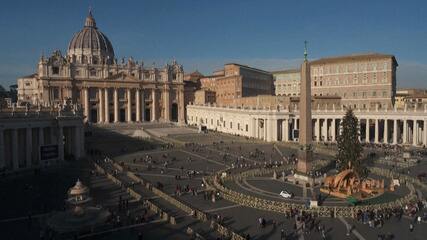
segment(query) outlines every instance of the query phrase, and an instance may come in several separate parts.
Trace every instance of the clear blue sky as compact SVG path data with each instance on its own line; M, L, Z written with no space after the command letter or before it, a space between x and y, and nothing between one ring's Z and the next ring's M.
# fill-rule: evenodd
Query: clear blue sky
M427 87L427 1L366 0L304 0L287 1L283 0L137 0L133 1L97 0L84 1L80 0L42 0L32 1L15 0L2 2L0 9L0 84L7 86L16 82L16 77L33 73L41 52L47 54L57 48L64 52L73 34L82 28L89 6L93 6L93 12L99 28L112 42L117 58L133 56L137 60L143 59L146 64L154 62L159 65L174 58L183 65L187 72L197 69L205 74L209 74L214 70L231 61L271 70L295 67L301 62L304 40L309 41L309 57L313 59L326 56L365 52L378 52L394 54L400 65L398 69L398 87Z

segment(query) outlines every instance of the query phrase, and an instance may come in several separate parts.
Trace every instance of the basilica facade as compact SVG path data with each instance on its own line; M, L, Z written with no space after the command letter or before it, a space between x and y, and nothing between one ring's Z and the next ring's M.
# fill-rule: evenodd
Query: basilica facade
M18 79L18 103L56 107L68 103L77 104L83 108L84 117L86 122L99 123L158 121L185 123L184 84L184 68L175 61L160 68L144 66L143 61L137 62L133 58L117 60L113 47L108 38L98 29L94 18L90 11L82 30L75 34L68 45L67 53L63 55L60 51L55 51L48 57L42 56L38 63L37 73Z

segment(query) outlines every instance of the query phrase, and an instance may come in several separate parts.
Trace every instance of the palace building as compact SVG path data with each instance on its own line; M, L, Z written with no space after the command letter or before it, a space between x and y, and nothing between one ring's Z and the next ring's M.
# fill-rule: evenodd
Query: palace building
M391 107L395 104L396 88L396 70L398 63L393 55L376 53L368 53L366 54L356 54L334 57L327 57L316 60L310 62L311 69L312 91L312 96L336 96L341 97L343 105L354 108L371 109L378 105L383 108ZM275 79L275 94L285 96L298 96L300 87L300 69L292 69L290 70L272 72Z
M69 43L66 56L59 51L54 51L52 55L48 57L41 56L36 73L18 79L18 103L23 104L29 103L33 105L50 106L59 106L68 103L76 103L82 106L85 120L86 122L99 123L157 121L184 123L185 119L184 74L183 67L174 61L160 68L144 66L143 62L138 62L131 58L118 61L115 55L112 43L98 28L92 13L90 11L82 30L76 33Z

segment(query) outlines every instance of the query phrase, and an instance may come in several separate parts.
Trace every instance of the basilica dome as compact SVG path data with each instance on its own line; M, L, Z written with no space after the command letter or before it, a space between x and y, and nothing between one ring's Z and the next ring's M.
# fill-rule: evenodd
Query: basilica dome
M95 20L92 15L90 10L85 22L83 29L75 34L69 44L67 54L71 58L73 62L93 64L110 63L114 60L114 51L111 43L107 37L97 28Z

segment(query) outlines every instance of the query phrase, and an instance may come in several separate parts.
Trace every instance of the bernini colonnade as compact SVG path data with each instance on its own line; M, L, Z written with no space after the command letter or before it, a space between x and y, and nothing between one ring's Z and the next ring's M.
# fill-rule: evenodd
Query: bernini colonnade
M299 113L297 109L290 110L282 108L274 109L267 109L224 107L209 105L187 105L187 121L189 125L199 125L206 126L207 129L254 138L261 139L268 141L297 141L298 137ZM427 108L420 110L415 109L407 110L354 110L355 115L359 120L360 140L367 143L402 144L409 144L415 146L420 146L427 145ZM319 109L312 112L313 130L313 140L317 142L335 142L340 130L340 124L345 113L345 109L327 110L321 110Z

